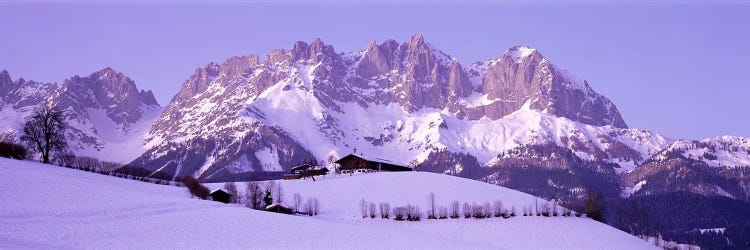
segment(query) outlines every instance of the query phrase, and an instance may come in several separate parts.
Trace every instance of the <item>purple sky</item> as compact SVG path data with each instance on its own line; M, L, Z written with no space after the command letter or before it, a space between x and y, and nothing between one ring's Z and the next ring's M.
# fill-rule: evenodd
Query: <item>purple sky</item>
M594 89L613 100L620 110L629 126L657 131L671 137L698 139L711 136L726 135L750 136L750 81L748 77L750 70L750 3L706 4L702 3L644 4L601 3L568 5L558 4L403 4L301 3L267 4L232 3L210 4L193 2L188 4L162 3L11 3L0 1L0 68L8 69L15 80L19 77L48 82L60 82L74 74L86 75L107 66L123 72L136 81L139 88L153 89L160 104L165 105L194 70L212 61L221 62L230 56L256 53L263 56L274 48L290 48L295 40L311 41L317 36L340 52L363 49L372 38L379 42L389 38L402 42L419 31L427 41L466 64L499 56L507 47L522 44L534 47L558 66L568 69L587 80Z

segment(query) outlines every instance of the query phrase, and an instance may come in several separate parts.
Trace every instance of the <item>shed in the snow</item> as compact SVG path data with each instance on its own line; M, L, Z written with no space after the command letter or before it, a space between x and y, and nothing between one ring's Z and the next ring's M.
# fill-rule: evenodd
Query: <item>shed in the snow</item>
M301 165L294 167L291 168L291 173L294 174L301 174L304 172L309 171L307 170L314 168L309 164L301 164Z
M266 210L267 211L280 213L287 214L292 214L292 210L291 209L286 207L281 204L277 203L273 203L275 204L270 205L265 208Z
M379 158L367 158L361 155L350 154L343 157L334 162L339 164L339 168L343 174L351 173L364 172L391 171L413 171L413 169L402 164L397 163L387 160Z
M284 179L296 179L308 177L312 177L314 181L314 176L322 175L326 175L330 171L326 168L321 166L313 166L309 164L303 164L298 166L291 168L291 174L284 175Z
M210 197L211 195L213 201L215 201L225 203L230 203L231 199L231 196L226 190L222 189L215 189L210 193Z

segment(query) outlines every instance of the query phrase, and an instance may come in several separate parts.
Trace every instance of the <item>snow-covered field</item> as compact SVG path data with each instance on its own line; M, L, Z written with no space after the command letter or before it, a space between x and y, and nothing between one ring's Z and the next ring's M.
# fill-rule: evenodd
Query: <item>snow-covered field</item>
M468 219L426 220L418 222L399 222L392 220L358 218L358 201L363 198L373 202L390 202L392 207L408 202L421 206L425 210L427 193L435 192L439 205L450 201L491 202L500 198L505 204L521 206L533 201L534 197L523 193L475 181L428 173L383 173L349 177L339 176L313 182L309 180L282 181L286 203L291 202L293 192L320 199L321 215L316 217L291 216L253 210L237 205L229 205L189 198L184 188L151 184L26 161L19 161L0 158L0 249L40 248L45 249L130 249L134 248L223 249L431 249L647 249L652 247L647 242L605 225L586 218L560 218L522 217L478 220Z

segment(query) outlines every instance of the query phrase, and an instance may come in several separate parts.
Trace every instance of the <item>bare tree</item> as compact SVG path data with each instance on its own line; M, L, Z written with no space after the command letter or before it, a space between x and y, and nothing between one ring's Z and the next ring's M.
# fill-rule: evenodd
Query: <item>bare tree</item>
M263 193L259 184L255 182L248 182L246 188L246 194L245 192L246 200L246 206L255 209L260 209L263 197Z
M428 210L428 215L427 219L436 219L436 213L435 194L432 192L430 192L427 198L428 206L429 212Z
M400 221L405 219L406 213L406 207L395 207L393 208L394 220Z
M298 193L294 193L293 198L293 200L294 212L299 213L300 211L299 209L302 204L302 196Z
M497 199L494 203L493 210L494 208L493 213L495 217L500 217L502 212L503 206L502 201L498 200Z
M483 207L475 202L471 204L472 215L473 217L479 219L479 218L483 218Z
M459 218L459 210L460 206L458 201L454 201L451 203L450 210L450 217L454 219Z
M101 161L93 157L77 156L78 157L74 157L74 160L73 165L78 168L80 169L89 170L96 170L101 168Z
M112 162L102 161L100 166L101 170L109 172L114 171L124 166L123 165L123 164L115 162Z
M445 207L440 207L438 210L438 218L441 219L447 219L448 217L448 209Z
M541 212L542 216L547 217L551 216L550 215L550 207L548 202L546 202L542 204L541 208Z
M463 206L463 214L465 218L471 218L472 214L472 206L467 202L465 202Z
M276 191L275 187L275 183L274 181L270 181L266 183L266 188L265 186L263 201L264 205L264 209L274 203L274 191Z
M305 214L309 215L307 216L312 216L316 214L316 199L312 198L308 198L306 202L305 203Z
M50 155L54 152L61 152L67 147L67 143L64 134L65 127L63 110L53 105L43 105L33 111L32 115L26 118L25 124L23 128L23 134L20 139L27 144L29 148L41 153L43 163L50 163Z
M312 202L313 208L313 215L318 215L320 209L320 205L318 200L317 198L313 198Z
M64 152L61 152L57 154L55 158L58 165L66 167L72 167L74 166L76 162L76 158L77 158L73 152L69 150L65 150Z
M279 203L279 204L283 202L284 198L284 194L281 183L279 183L276 185L275 198L275 203Z
M388 219L390 216L390 205L387 203L384 202L379 204L381 217L382 218Z
M407 220L410 221L418 221L421 219L422 213L420 208L418 207L420 206L412 206L414 205L407 204L406 210L407 214Z
M366 218L367 216L367 208L368 210L367 204L368 204L366 200L363 197L360 202L360 209L362 217L362 218Z
M553 200L552 212L552 216L557 217L558 215L557 202Z
M483 217L491 217L491 204L489 202L485 202L483 206Z
M201 184L197 179L191 176L186 176L188 177L183 177L182 180L188 190L192 196L195 196L201 199L207 199L210 193L210 190L206 187Z
M233 203L239 203L240 198L238 192L236 185L236 184L232 182L227 182L229 183L225 183L224 188L229 194L230 196L230 202Z
M511 206L510 216L513 217L517 216L516 215L516 213L515 206Z
M369 213L370 218L373 218L373 220L376 216L377 210L376 212L376 207L375 203L369 203L368 207Z

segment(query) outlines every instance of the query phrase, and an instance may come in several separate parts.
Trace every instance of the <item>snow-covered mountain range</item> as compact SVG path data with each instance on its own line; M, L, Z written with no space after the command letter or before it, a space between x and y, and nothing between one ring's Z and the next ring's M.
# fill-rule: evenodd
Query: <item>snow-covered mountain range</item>
M138 90L133 80L110 68L106 68L83 77L77 75L65 80L62 84L27 81L22 78L13 81L8 71L4 70L0 73L0 132L5 137L17 137L20 133L25 118L36 108L45 103L54 103L65 111L65 119L68 126L66 137L72 151L79 155L91 156L112 161L127 163L138 155L143 152L143 138L153 122L162 111L151 91Z
M13 85L12 91L0 92L3 102L3 122L15 121L44 98L60 98L61 103L76 103L71 120L77 130L69 135L80 148L104 149L118 139L133 145L131 165L148 169L154 176L167 179L190 175L209 181L268 171L286 171L298 164L310 162L327 165L337 158L353 152L418 167L423 170L460 176L505 186L549 198L579 198L588 187L594 187L611 196L653 193L657 190L673 190L655 176L677 176L681 168L664 166L661 162L689 161L692 170L698 165L722 175L710 181L695 179L701 184L680 186L679 190L745 199L749 196L747 167L750 161L747 138L733 137L710 138L699 142L672 139L653 131L629 128L613 102L594 91L588 82L550 62L538 50L524 46L511 47L495 58L465 66L456 59L427 42L418 34L402 44L390 39L381 43L371 42L361 51L339 52L319 39L309 42L295 42L291 49L275 49L262 59L259 55L238 56L197 69L183 84L181 89L155 120L148 118L161 111L150 92L137 91L131 80L108 69L83 77L69 78L62 86L11 80L6 73L0 77L0 84ZM123 87L117 92L106 92L115 85ZM23 93L23 102L10 93ZM19 128L17 122L2 128ZM147 133L139 128L151 127Z
M467 70L455 59L424 41L422 35L416 35L402 45L390 39L379 45L372 41L364 50L340 54L319 39L310 43L296 42L291 50L275 49L263 61L254 55L231 58L221 64L212 63L198 70L189 78L152 128L147 139L150 150L133 163L172 175L196 175L206 179L216 174L230 174L251 171L283 170L297 163L313 160L322 163L355 151L404 163L424 161L432 151L447 150L475 155L485 164L501 153L516 146L552 140L571 148L579 141L599 141L595 135L611 133L641 133L629 130L613 103L591 89L588 83L553 65L534 49L522 46L511 48L496 59L475 63ZM648 138L637 134L633 140L649 140L644 144L611 137L579 153L596 158L594 147L604 152L613 142L639 145L637 156L621 154L606 159L636 164L635 160L649 155L648 150L655 151L666 142L660 135L650 133Z

